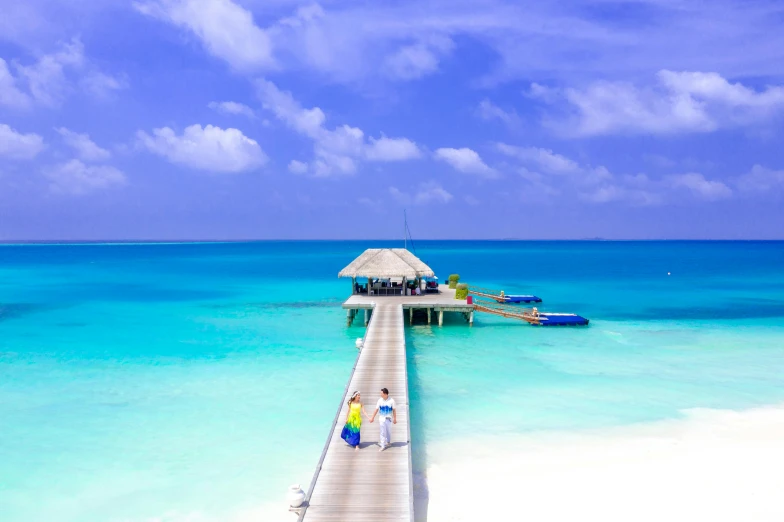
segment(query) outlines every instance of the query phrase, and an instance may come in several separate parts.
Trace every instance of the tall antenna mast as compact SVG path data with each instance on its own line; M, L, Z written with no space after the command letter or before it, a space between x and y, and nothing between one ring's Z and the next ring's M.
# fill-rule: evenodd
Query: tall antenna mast
M411 239L412 249L413 252L416 256L416 251L413 239L411 235L410 230L407 224L407 216L405 208L404 210L404 247L407 251L407 243L408 239Z
M404 208L404 249L407 249L407 230L408 232L407 221L406 210Z

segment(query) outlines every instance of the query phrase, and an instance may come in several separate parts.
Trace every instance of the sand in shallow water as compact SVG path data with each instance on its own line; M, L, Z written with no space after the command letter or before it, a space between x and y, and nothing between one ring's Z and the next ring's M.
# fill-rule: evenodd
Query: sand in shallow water
M698 409L685 411L685 418L606 430L575 433L545 433L483 440L480 447L476 441L460 440L430 450L431 464L428 469L428 522L511 520L530 520L540 522L589 519L610 522L708 521L715 522L781 522L784 518L784 409L783 405L740 412Z

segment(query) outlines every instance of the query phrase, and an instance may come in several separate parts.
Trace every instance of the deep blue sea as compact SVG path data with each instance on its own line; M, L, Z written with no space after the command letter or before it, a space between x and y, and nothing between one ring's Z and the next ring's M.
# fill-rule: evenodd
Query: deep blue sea
M401 246L396 242L322 242L17 245L0 246L0 519L4 521L251 521L262 505L283 504L288 484L309 482L356 356L354 341L364 330L359 321L347 329L341 304L350 291L350 282L337 279L337 272L368 247ZM684 408L705 407L740 409L784 402L784 242L547 242L417 241L415 252L442 277L458 272L464 282L543 297L542 311L577 312L592 320L588 328L539 328L479 313L472 329L461 319L448 317L442 328L420 324L407 328L415 470L424 476L431 448L451 438L534 431L595 429L678 417Z

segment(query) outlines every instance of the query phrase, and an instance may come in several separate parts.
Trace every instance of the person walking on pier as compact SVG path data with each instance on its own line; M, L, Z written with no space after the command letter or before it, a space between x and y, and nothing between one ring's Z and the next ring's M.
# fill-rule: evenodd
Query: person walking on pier
M379 447L380 452L390 445L391 439L390 424L396 424L396 403L389 395L388 388L381 388L381 397L377 402L377 407L370 419L371 424L380 411L379 424L380 430Z
M367 417L370 418L366 412L364 406L361 402L361 397L359 392L355 391L347 402L348 406L348 411L345 424L341 434L341 438L346 441L349 445L354 447L356 452L359 448L360 441L361 413Z

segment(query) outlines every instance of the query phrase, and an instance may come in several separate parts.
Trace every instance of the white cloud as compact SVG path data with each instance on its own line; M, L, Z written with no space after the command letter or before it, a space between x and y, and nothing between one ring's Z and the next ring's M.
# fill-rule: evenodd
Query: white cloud
M549 104L565 103L566 116L550 116L544 123L563 135L586 136L621 133L664 134L710 132L720 128L747 125L768 120L775 114L784 112L784 86L770 86L758 92L739 83L731 83L717 73L689 72L675 72L663 69L657 76L657 84L651 87L639 87L629 83L600 81L583 88L550 89L534 84L530 94Z
M381 162L400 161L414 159L421 155L416 144L405 138L389 138L384 136L366 141L364 133L361 129L347 125L341 125L330 131L325 125L326 116L320 108L305 109L293 97L290 93L279 89L272 82L265 80L258 80L258 92L264 108L270 111L280 120L297 132L311 139L314 144L314 157L307 170L317 177L324 177L355 174L359 161L365 160Z
M416 204L443 203L448 203L454 196L444 189L441 185L434 181L431 181L420 184L413 194L401 191L395 187L388 188L390 194L401 203Z
M676 175L666 177L673 188L684 188L689 190L700 198L712 201L717 200L724 199L732 196L732 190L722 182L707 180L701 173L688 173L684 174Z
M308 164L297 160L291 160L288 166L288 170L293 173L298 174L302 174L307 173L308 169Z
M336 1L313 4L280 0L270 2L244 1L245 6L258 6L259 12L275 14L296 5L296 13L268 26L280 68L307 69L334 82L342 82L363 88L378 76L412 79L438 71L444 54L430 42L441 40L458 43L467 62L481 61L491 65L481 68L482 84L491 84L524 78L593 78L604 76L612 79L636 77L667 67L676 70L691 70L698 66L735 76L776 77L781 73L776 65L784 58L784 35L780 34L779 6L776 0L760 0L751 10L742 2L723 0L718 5L664 1L634 2L624 7L630 16L600 16L589 1L527 3L524 9L511 0L492 0L477 2L438 0L425 1L363 2ZM476 68L467 67L467 74L476 74Z
M368 160L375 161L402 161L419 158L422 154L417 145L413 142L405 138L388 138L384 136L378 139L370 137L370 143L366 146L365 155Z
M638 174L612 177L579 193L580 199L597 204L616 202L621 202L634 205L642 206L666 204L671 199L675 192L684 189L699 199L707 201L716 201L732 197L732 190L721 181L709 180L699 173L691 173L669 176L654 180L643 174Z
M15 108L26 108L34 104L49 107L59 106L69 94L75 92L78 84L86 93L99 98L106 98L110 93L127 87L127 80L104 73L89 64L84 55L84 46L77 37L69 42L61 45L58 51L40 56L36 62L28 65L15 64L17 75L13 76L6 62L0 58L0 106L4 105Z
M248 106L241 103L230 101L226 101L222 102L210 102L208 105L209 108L223 114L240 115L250 118L255 118L255 112Z
M272 46L269 35L255 24L252 13L241 6L229 0L153 0L134 2L134 7L143 14L155 17L189 30L199 38L209 53L228 62L233 67L240 70L250 70L273 65Z
M18 66L19 76L27 82L31 96L39 103L46 106L55 106L61 103L70 88L65 72L66 68L81 68L85 61L82 42L78 39L73 39L72 41L61 46L60 50L54 53L42 56L35 64L27 66Z
M232 0L241 12L253 11L257 25L269 38L280 69L307 69L329 79L363 87L368 77L384 75L387 58L403 48L429 43L430 38L448 38L458 43L467 61L489 65L480 69L490 83L537 77L559 81L565 78L631 78L667 67L674 70L712 69L731 77L775 78L779 75L784 46L784 36L780 30L780 3L776 0L757 0L750 9L746 3L730 0L703 3L648 0L624 4L624 16L602 16L588 0L527 3L524 9L511 0L489 0L478 2L437 0L425 1L364 2L332 1L319 4L289 0ZM115 2L97 1L61 2L34 0L18 3L0 18L0 35L21 47L34 48L54 32L78 23L79 18L90 20ZM170 0L137 0L137 9L172 21L169 12L185 2ZM193 0L208 11L213 2ZM273 22L295 8L297 15ZM225 39L233 36L233 30L227 28ZM183 22L171 22L181 27L190 27Z
M551 150L542 148L532 147L518 147L509 145L502 143L498 143L497 147L499 151L506 155L520 159L525 163L534 164L540 168L550 173L561 174L578 173L583 171L583 168L576 162L564 156L555 153Z
M437 71L439 65L440 57L451 51L454 45L450 38L439 36L432 36L428 41L404 46L386 58L385 65L386 74L394 79L405 80L417 79Z
M232 128L226 129L210 125L203 127L196 124L186 127L182 135L178 135L169 127L154 129L151 136L142 131L136 132L139 143L150 151L166 158L171 162L206 171L221 173L235 173L255 169L265 164L268 158L256 141L245 136L240 130Z
M50 189L55 192L74 195L81 195L107 188L124 185L126 181L125 175L119 170L111 166L102 165L94 166L85 165L81 160L74 159L66 163L59 165L44 172L45 176L51 181Z
M16 79L12 75L4 59L0 58L0 105L16 108L23 108L30 105L31 101L29 96L18 88Z
M419 190L415 196L415 202L420 203L436 202L447 203L454 197L439 184L431 181L420 185Z
M324 131L323 127L326 117L320 108L304 109L293 97L290 92L282 91L272 82L263 79L258 81L258 92L264 108L271 111L275 116L298 132L315 139Z
M763 192L778 189L784 189L784 170L776 170L770 169L756 163L748 173L738 178L737 182L737 186L740 190L750 192Z
M116 91L128 88L128 82L127 78L114 76L98 71L92 71L81 80L81 84L86 91L99 98L107 98Z
M44 142L41 136L33 133L25 134L19 133L6 124L0 124L0 157L4 157L18 160L31 159L38 155L44 148Z
M439 160L444 161L460 172L471 174L476 174L480 176L490 178L497 177L497 173L493 169L486 165L477 152L469 148L440 148L435 151L434 157Z
M706 179L702 174L692 173L664 177L655 180L642 173L630 175L614 175L604 166L593 166L580 163L548 149L532 147L517 147L500 143L496 146L500 152L512 158L519 160L521 164L517 171L523 179L530 183L529 189L541 197L551 196L572 197L594 204L623 203L638 206L658 205L663 204L670 200L676 191L685 189L700 199L714 201L733 195L731 190L724 182Z
M62 137L65 143L76 151L79 158L86 161L97 162L106 160L111 157L111 153L107 150L100 147L94 142L90 138L88 134L80 134L63 127L55 129Z
M684 94L705 100L721 102L730 106L741 107L748 107L771 108L784 106L784 86L769 86L762 91L758 92L739 83L731 83L717 73L693 72L675 72L667 70L661 70L658 75L659 81L672 92L678 94Z
M520 147L499 143L495 145L499 152L520 162L517 171L522 178L529 182L529 189L541 197L559 196L563 193L576 195L582 200L594 203L606 203L616 201L622 201L633 204L653 204L656 198L649 192L638 187L626 187L626 181L637 179L629 177L618 179L604 166L595 167L581 164L576 161L549 149L534 147Z
M484 120L494 120L496 119L511 127L517 127L520 123L520 117L513 111L506 111L494 104L489 99L483 99L480 103L477 109L477 113L480 118Z

